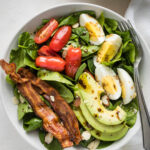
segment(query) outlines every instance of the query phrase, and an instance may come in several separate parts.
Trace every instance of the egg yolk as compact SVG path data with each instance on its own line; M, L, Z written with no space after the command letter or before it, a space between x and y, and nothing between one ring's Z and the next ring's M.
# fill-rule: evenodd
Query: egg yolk
M102 85L106 92L110 94L115 94L117 92L117 88L114 78L110 76L106 76L102 78Z
M102 29L103 28L99 27L98 23L88 22L85 24L86 29L89 31L90 36L90 40L93 41L97 41L100 36L101 38L102 33Z
M122 98L125 99L126 94L126 90L124 84L121 84L122 92Z
M98 52L98 57L97 58L98 62L100 62L101 63L106 61L107 62L111 60L116 54L116 46L111 43L106 41L106 42L103 43Z

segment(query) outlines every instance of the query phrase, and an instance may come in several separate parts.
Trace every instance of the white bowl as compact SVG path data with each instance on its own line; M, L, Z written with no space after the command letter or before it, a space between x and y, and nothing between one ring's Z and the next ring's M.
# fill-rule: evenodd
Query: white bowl
M17 39L20 33L24 31L33 32L36 28L37 26L41 24L41 20L47 18L62 16L76 11L87 10L94 10L98 16L102 11L103 11L106 17L114 18L115 19L119 21L124 20L126 19L116 13L115 12L103 7L96 5L85 3L69 3L71 4L66 4L57 6L50 9L36 16L31 20L26 23L18 32L14 37L12 41L9 46L8 50L6 50L4 59L8 60L9 56L9 53L12 48L16 47ZM37 132L27 133L24 130L22 126L22 122L18 121L17 116L17 106L15 106L12 102L13 93L11 87L6 83L5 79L5 75L3 71L1 71L0 74L0 84L1 82L0 90L0 94L3 105L8 116L11 122L24 139L36 149L40 149L38 150L44 149L44 148L39 139L38 136ZM143 40L144 39L141 39L144 47L145 49L144 56L144 60L141 65L141 72L145 72L141 75L144 87L145 96L148 97L148 89L150 86L146 79L148 79L150 65L149 54L147 50L146 52L147 46ZM125 137L118 141L113 143L112 145L108 147L103 149L104 150L114 150L118 149L127 143L139 129L140 128L140 124L139 115L138 115L136 123L133 128L131 128ZM73 148L67 148L70 150L74 150L75 148L71 147Z

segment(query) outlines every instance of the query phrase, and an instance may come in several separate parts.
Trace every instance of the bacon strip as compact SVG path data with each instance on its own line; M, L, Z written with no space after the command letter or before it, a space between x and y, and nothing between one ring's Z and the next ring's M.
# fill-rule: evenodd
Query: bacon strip
M17 72L23 77L30 78L32 82L32 83L36 88L37 92L43 95L50 103L54 110L62 121L69 132L71 140L75 142L77 145L81 141L81 137L79 129L78 121L74 113L70 107L66 102L60 95L56 90L47 83L46 82L41 80L37 78L28 70L24 68L22 68ZM53 101L52 99L51 97L53 97Z
M46 131L51 133L58 139L61 144L63 148L72 146L73 144L70 140L69 134L62 124L60 124L58 118L52 110L41 100L40 96L33 88L33 87L30 80L29 82L29 79L23 78L18 74L14 72L15 68L14 69L14 65L6 63L4 60L0 60L0 64L5 71L6 73L10 75L11 79L17 83L17 87L22 95L26 98L31 105L36 115L42 119L43 121L43 127Z

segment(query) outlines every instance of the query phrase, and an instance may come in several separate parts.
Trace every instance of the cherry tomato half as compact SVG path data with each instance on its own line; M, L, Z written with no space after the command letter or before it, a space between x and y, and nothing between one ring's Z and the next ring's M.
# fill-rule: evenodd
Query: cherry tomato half
M77 71L81 64L81 61L82 53L80 48L76 48L70 47L68 50L66 57L65 61L66 59L66 64L65 71L66 75L67 75L72 78L74 78L75 75Z
M55 51L48 49L50 48L46 45L42 46L38 51L38 55L41 56L51 56L60 57L60 55L58 55Z
M53 19L51 19L48 23L41 28L36 34L34 38L35 43L40 44L46 41L50 38L51 35L58 26L58 24L57 20Z
M70 26L62 26L64 27L60 27L56 32L51 41L49 45L50 49L51 49L57 52L61 50L67 43L68 42L71 35L71 33L72 31Z
M49 70L56 71L60 72L64 70L65 66L65 62L62 58L58 57L48 56L40 56L36 58L36 66L43 68L45 68Z

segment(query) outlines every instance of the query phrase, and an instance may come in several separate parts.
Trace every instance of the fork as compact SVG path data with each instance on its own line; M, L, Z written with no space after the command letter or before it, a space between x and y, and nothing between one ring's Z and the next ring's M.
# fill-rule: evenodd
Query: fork
M127 21L123 21L118 23L119 24L118 27L120 30L121 31L130 31L130 32L132 39L132 40L136 47L138 51L138 56L136 58L134 65L134 80L138 99L140 114L142 128L143 142L143 146L145 150L150 150L150 118L144 97L141 87L141 85L139 79L139 65L142 59L143 55L143 51L144 51L138 36L131 23L128 19Z

